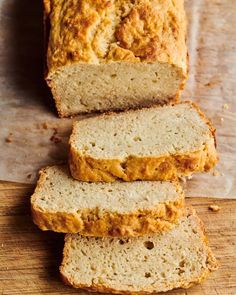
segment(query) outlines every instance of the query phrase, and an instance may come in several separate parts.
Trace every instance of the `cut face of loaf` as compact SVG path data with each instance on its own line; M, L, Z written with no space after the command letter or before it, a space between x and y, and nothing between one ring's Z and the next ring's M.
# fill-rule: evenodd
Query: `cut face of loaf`
M70 140L70 169L73 177L79 180L86 181L102 181L111 182L117 179L121 179L125 181L142 180L169 180L177 177L186 176L196 172L207 171L213 167L217 161L217 156L215 146L214 130L210 123L195 105L189 102L186 102L177 104L166 106L126 112L118 114L110 114L75 122Z
M161 232L172 228L178 221L180 216L184 215L184 194L178 182L152 182L148 181L127 183L123 182L105 183L90 183L75 181L70 175L67 166L54 166L43 169L40 173L40 177L35 192L31 198L31 204L33 220L42 230L50 230L61 232L80 233L84 235L101 236L136 236L151 233Z
M134 108L172 101L177 99L184 86L187 74L187 51L185 42L186 28L186 20L183 0L166 1L154 0L129 1L118 0L112 1L62 0L44 0L45 6L45 18L50 24L50 31L48 32L47 71L46 79L51 89L60 116L69 116L81 113L96 111L121 110L129 108Z
M179 225L175 226L171 231L158 235L122 239L116 238L90 238L69 234L65 238L64 256L61 268L61 273L64 281L74 287L96 292L101 292L131 294L139 293L143 294L170 290L174 288L189 288L192 284L202 282L212 270L217 269L217 263L208 245L203 231L201 222L194 212L189 212L187 216L182 218Z

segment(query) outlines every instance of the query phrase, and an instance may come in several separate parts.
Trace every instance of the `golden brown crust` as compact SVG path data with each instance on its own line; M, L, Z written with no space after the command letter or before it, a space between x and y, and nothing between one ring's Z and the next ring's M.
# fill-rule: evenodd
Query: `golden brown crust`
M98 65L103 63L122 62L132 63L135 62L154 62L167 63L178 68L180 77L182 81L177 92L174 96L166 97L166 102L176 102L185 84L187 77L187 51L185 39L186 39L186 20L183 0L167 0L163 1L159 0L118 0L114 1L106 0L70 0L66 1L54 0L44 0L45 11L44 16L44 21L46 25L45 35L47 50L47 64L45 68L45 76L49 87L51 88L58 112L59 117L68 117L78 114L72 110L66 110L61 103L62 96L57 90L57 86L54 82L54 74L65 66L72 64L79 63L94 64ZM114 105L113 111L117 111L124 110L124 108ZM96 110L85 110L86 113L91 112ZM139 107L148 106L141 103Z
M183 155L179 154L162 157L139 157L131 156L122 161L118 159L111 160L109 159L95 159L89 156L85 156L79 153L71 147L70 152L70 168L72 176L78 180L85 181L100 182L98 181L112 182L119 179L124 181L147 180L170 180L178 177L187 176L197 172L208 171L213 167L214 167L218 160L216 152L214 147L210 145L205 145L202 150Z
M77 212L71 214L64 212L50 212L46 211L34 204L34 201L31 201L31 210L34 223L39 226L40 229L45 230L52 230L57 232L72 233L79 233L86 236L98 236L102 237L106 236L117 237L127 236L125 237L139 236L151 233L162 232L171 229L178 221L181 216L185 213L184 202L184 195L180 185L176 183L177 189L179 193L179 198L171 202L161 203L151 210L140 210L135 212L125 213L124 214L112 212L107 212L101 213L98 209L84 210L79 213ZM41 178L38 183L37 187L42 186L43 179Z
M58 67L77 62L98 64L102 62L123 61L162 62L172 64L182 69L183 74L186 75L186 65L187 51L185 42L186 32L186 20L183 0L168 0L164 1L156 0L138 0L134 1L118 0L114 1L104 0L80 0L75 1L70 0L62 2L59 0L44 0L47 15L50 17L51 29L48 46L48 64L49 72L56 71ZM115 46L116 52L112 54Z
M51 11L51 0L43 0L44 6L44 13L45 17L48 17Z
M96 159L77 150L70 143L69 160L69 164L71 173L74 178L80 180L85 181L100 182L98 181L112 182L118 179L126 181L143 180L169 180L184 176L187 176L197 172L208 171L217 164L218 158L215 146L216 146L215 131L209 119L206 118L197 105L188 101L179 103L188 103L196 109L202 119L209 127L210 132L215 141L210 141L205 143L200 150L183 154L168 155L160 157L142 157L130 156L123 160L117 159ZM105 116L110 115L113 113L111 113L103 115Z
M43 17L43 21L44 39L44 55L45 53L44 62L44 75L46 78L48 73L47 60L47 56L48 42L50 31L50 22L49 18L50 10L50 0L43 0L44 6Z
M161 291L166 291L178 288L182 288L187 289L193 285L202 283L209 275L214 270L218 269L219 264L213 254L210 247L208 245L208 240L205 234L205 229L203 223L199 218L196 213L192 208L188 208L188 215L192 215L192 216L196 221L199 227L198 232L203 242L206 246L208 254L206 264L206 268L202 269L202 273L197 277L191 279L191 281L183 280L177 285L170 284L166 285L166 289ZM143 295L150 294L155 292L159 292L160 290L144 290L134 291L113 289L103 284L93 284L89 286L88 285L78 284L75 283L67 277L64 273L64 265L66 260L67 260L70 244L66 243L67 239L71 239L66 236L65 239L65 246L63 250L63 260L62 264L60 268L61 277L63 282L75 288L86 290L92 292L96 292L117 294L132 295L132 294Z

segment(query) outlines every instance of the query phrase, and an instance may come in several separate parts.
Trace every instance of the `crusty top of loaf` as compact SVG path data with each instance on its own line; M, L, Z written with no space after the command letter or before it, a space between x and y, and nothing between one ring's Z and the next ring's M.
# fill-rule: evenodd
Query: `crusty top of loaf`
M135 62L161 62L173 64L181 68L185 74L186 70L186 63L187 51L185 43L186 23L183 0L44 0L46 16L50 19L51 28L48 45L48 67L49 71L54 71L59 67L68 64L79 62L94 64L98 64L106 62L122 61Z

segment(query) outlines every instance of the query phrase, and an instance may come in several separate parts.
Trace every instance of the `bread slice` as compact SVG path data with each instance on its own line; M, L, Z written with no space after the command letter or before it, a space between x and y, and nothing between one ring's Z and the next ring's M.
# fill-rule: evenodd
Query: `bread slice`
M70 234L66 235L63 261L60 270L64 281L74 287L99 292L130 294L141 293L141 294L165 291L175 288L189 288L192 284L202 282L212 270L216 269L218 265L207 243L201 222L194 212L189 212L187 216L183 217L178 225L174 227L171 231L158 235L122 239L116 238L91 238Z
M31 198L32 213L34 222L43 230L52 230L60 232L80 233L84 235L101 236L136 236L151 233L160 232L166 230L171 229L174 225L184 213L184 194L178 182L134 182L94 183L80 182L72 179L66 166L54 166L43 169L40 173L40 177L35 192Z
M142 180L168 180L177 177L190 175L195 172L206 171L210 170L217 162L217 157L215 143L214 130L210 123L200 111L197 106L189 102L184 102L178 104L126 112L117 114L110 114L75 122L70 140L70 168L72 176L78 180L87 181L102 181L111 182L117 179L121 179L125 181Z
M172 101L176 100L184 86L187 75L187 51L185 39L186 35L186 18L184 8L184 0L163 1L155 0L143 0L139 1L127 0L103 1L69 0L65 1L57 0L44 0L46 18L50 23L50 29L48 41L47 60L47 69L46 80L51 89L60 116L64 117L87 112L98 111L123 110L129 108L134 108Z

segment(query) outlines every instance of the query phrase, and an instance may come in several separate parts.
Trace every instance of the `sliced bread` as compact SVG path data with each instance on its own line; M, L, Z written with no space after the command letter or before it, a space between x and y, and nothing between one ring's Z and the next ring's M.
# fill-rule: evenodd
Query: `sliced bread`
M158 103L164 103L178 99L179 93L183 88L187 75L187 49L185 40L186 34L186 20L183 0L143 0L139 1L127 0L104 1L70 0L65 1L57 0L44 0L45 6L45 17L49 28L47 44L47 69L46 80L51 89L60 116L69 116L85 112L118 110L147 106Z
M149 181L139 182L90 183L75 181L70 175L67 166L54 166L43 169L40 173L40 177L35 192L31 198L32 213L34 222L43 230L51 230L59 232L79 233L84 235L101 236L135 236L167 230L172 228L179 218L184 212L184 194L178 182L153 182Z
M196 283L200 283L213 270L217 268L217 262L207 244L207 240L201 222L194 212L189 212L187 216L182 218L179 225L175 226L172 230L160 235L146 236L135 238L103 238L85 237L74 234L67 234L65 240L64 255L62 265L60 269L63 280L74 287L96 292L101 292L131 294L139 293L143 294L170 290L174 288L187 288Z
M198 171L207 171L213 167L217 161L217 157L215 145L214 129L210 123L196 105L190 102L185 102L177 104L160 107L156 107L116 114L108 114L75 122L70 140L70 168L72 176L78 180L87 181L102 181L111 182L117 179L121 179L125 181L140 180L169 180L177 177L186 176Z

